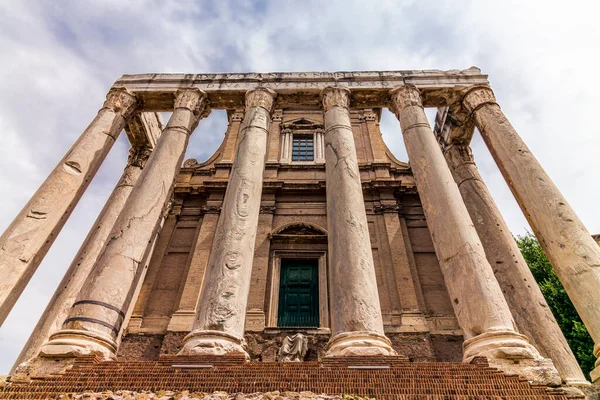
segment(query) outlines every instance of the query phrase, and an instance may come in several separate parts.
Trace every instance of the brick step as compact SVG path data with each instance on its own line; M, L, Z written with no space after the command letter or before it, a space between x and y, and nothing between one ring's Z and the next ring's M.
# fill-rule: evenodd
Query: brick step
M12 383L0 393L0 399L28 399L57 398L60 394L126 390L139 392L169 390L211 393L217 391L250 393L280 391L325 393L331 395L345 394L374 397L380 400L403 398L466 399L502 398L507 399L567 399L564 395L557 393L548 393L543 386L532 385L517 376L510 376L490 367L480 360L476 364L420 362L409 362L405 357L378 357L334 359L325 359L321 362L289 363L263 362L247 362L241 357L193 357L167 356L155 361L122 362L118 361L102 362L96 358L79 359L66 374L36 379L29 383Z

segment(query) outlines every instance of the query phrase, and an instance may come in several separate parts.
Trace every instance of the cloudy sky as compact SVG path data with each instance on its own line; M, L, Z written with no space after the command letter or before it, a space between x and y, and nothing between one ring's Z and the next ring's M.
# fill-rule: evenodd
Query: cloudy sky
M238 72L438 69L463 69L475 65L488 75L503 110L592 233L600 233L600 215L598 199L600 195L600 130L592 119L600 109L600 81L592 76L599 67L598 48L600 33L597 17L600 10L592 1L458 1L246 1L195 1L165 2L157 0L68 1L0 0L0 198L0 231L4 230L100 108L107 90L121 74L151 72ZM4 325L0 329L0 375L7 372L122 171L128 146L123 134ZM472 144L480 169L514 233L523 234L528 227L483 143L477 135ZM224 112L214 112L195 132L187 155L205 161L222 140L226 124ZM403 161L406 157L397 120L385 111L381 127L388 146Z

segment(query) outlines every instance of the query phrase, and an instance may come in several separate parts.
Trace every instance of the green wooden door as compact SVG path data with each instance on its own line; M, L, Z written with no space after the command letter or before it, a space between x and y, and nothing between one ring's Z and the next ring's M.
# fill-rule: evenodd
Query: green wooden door
M281 259L281 276L279 296L278 321L278 327L319 327L318 278L318 260L314 259Z

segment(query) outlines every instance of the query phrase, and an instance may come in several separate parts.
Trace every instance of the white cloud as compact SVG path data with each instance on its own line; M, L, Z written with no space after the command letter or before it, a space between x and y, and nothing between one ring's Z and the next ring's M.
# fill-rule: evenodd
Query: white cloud
M348 1L196 1L162 2L157 0L62 2L28 0L0 3L0 45L3 61L0 65L0 136L2 140L0 156L0 231L5 228L98 110L111 83L123 73L154 72L277 71L326 70L453 69L477 65L489 76L503 110L591 231L600 233L597 200L600 196L598 179L600 136L592 118L600 107L600 82L592 77L598 65L597 46L600 30L595 21L599 8L594 2L571 1L567 7L556 1L448 1L444 2ZM127 144L122 136L0 332L0 374L8 370L108 194L118 178L126 156ZM514 233L522 233L527 225L480 138L476 137L472 144L481 171ZM221 111L202 124L190 144L189 155L203 160L217 147L225 129L224 116ZM406 159L397 120L386 112L381 126L388 145L402 159Z

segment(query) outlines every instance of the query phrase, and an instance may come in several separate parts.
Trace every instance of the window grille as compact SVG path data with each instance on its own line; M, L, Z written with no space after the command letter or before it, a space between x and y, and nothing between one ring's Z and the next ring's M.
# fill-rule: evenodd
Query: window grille
M293 134L292 151L292 161L314 161L314 135L309 135Z

